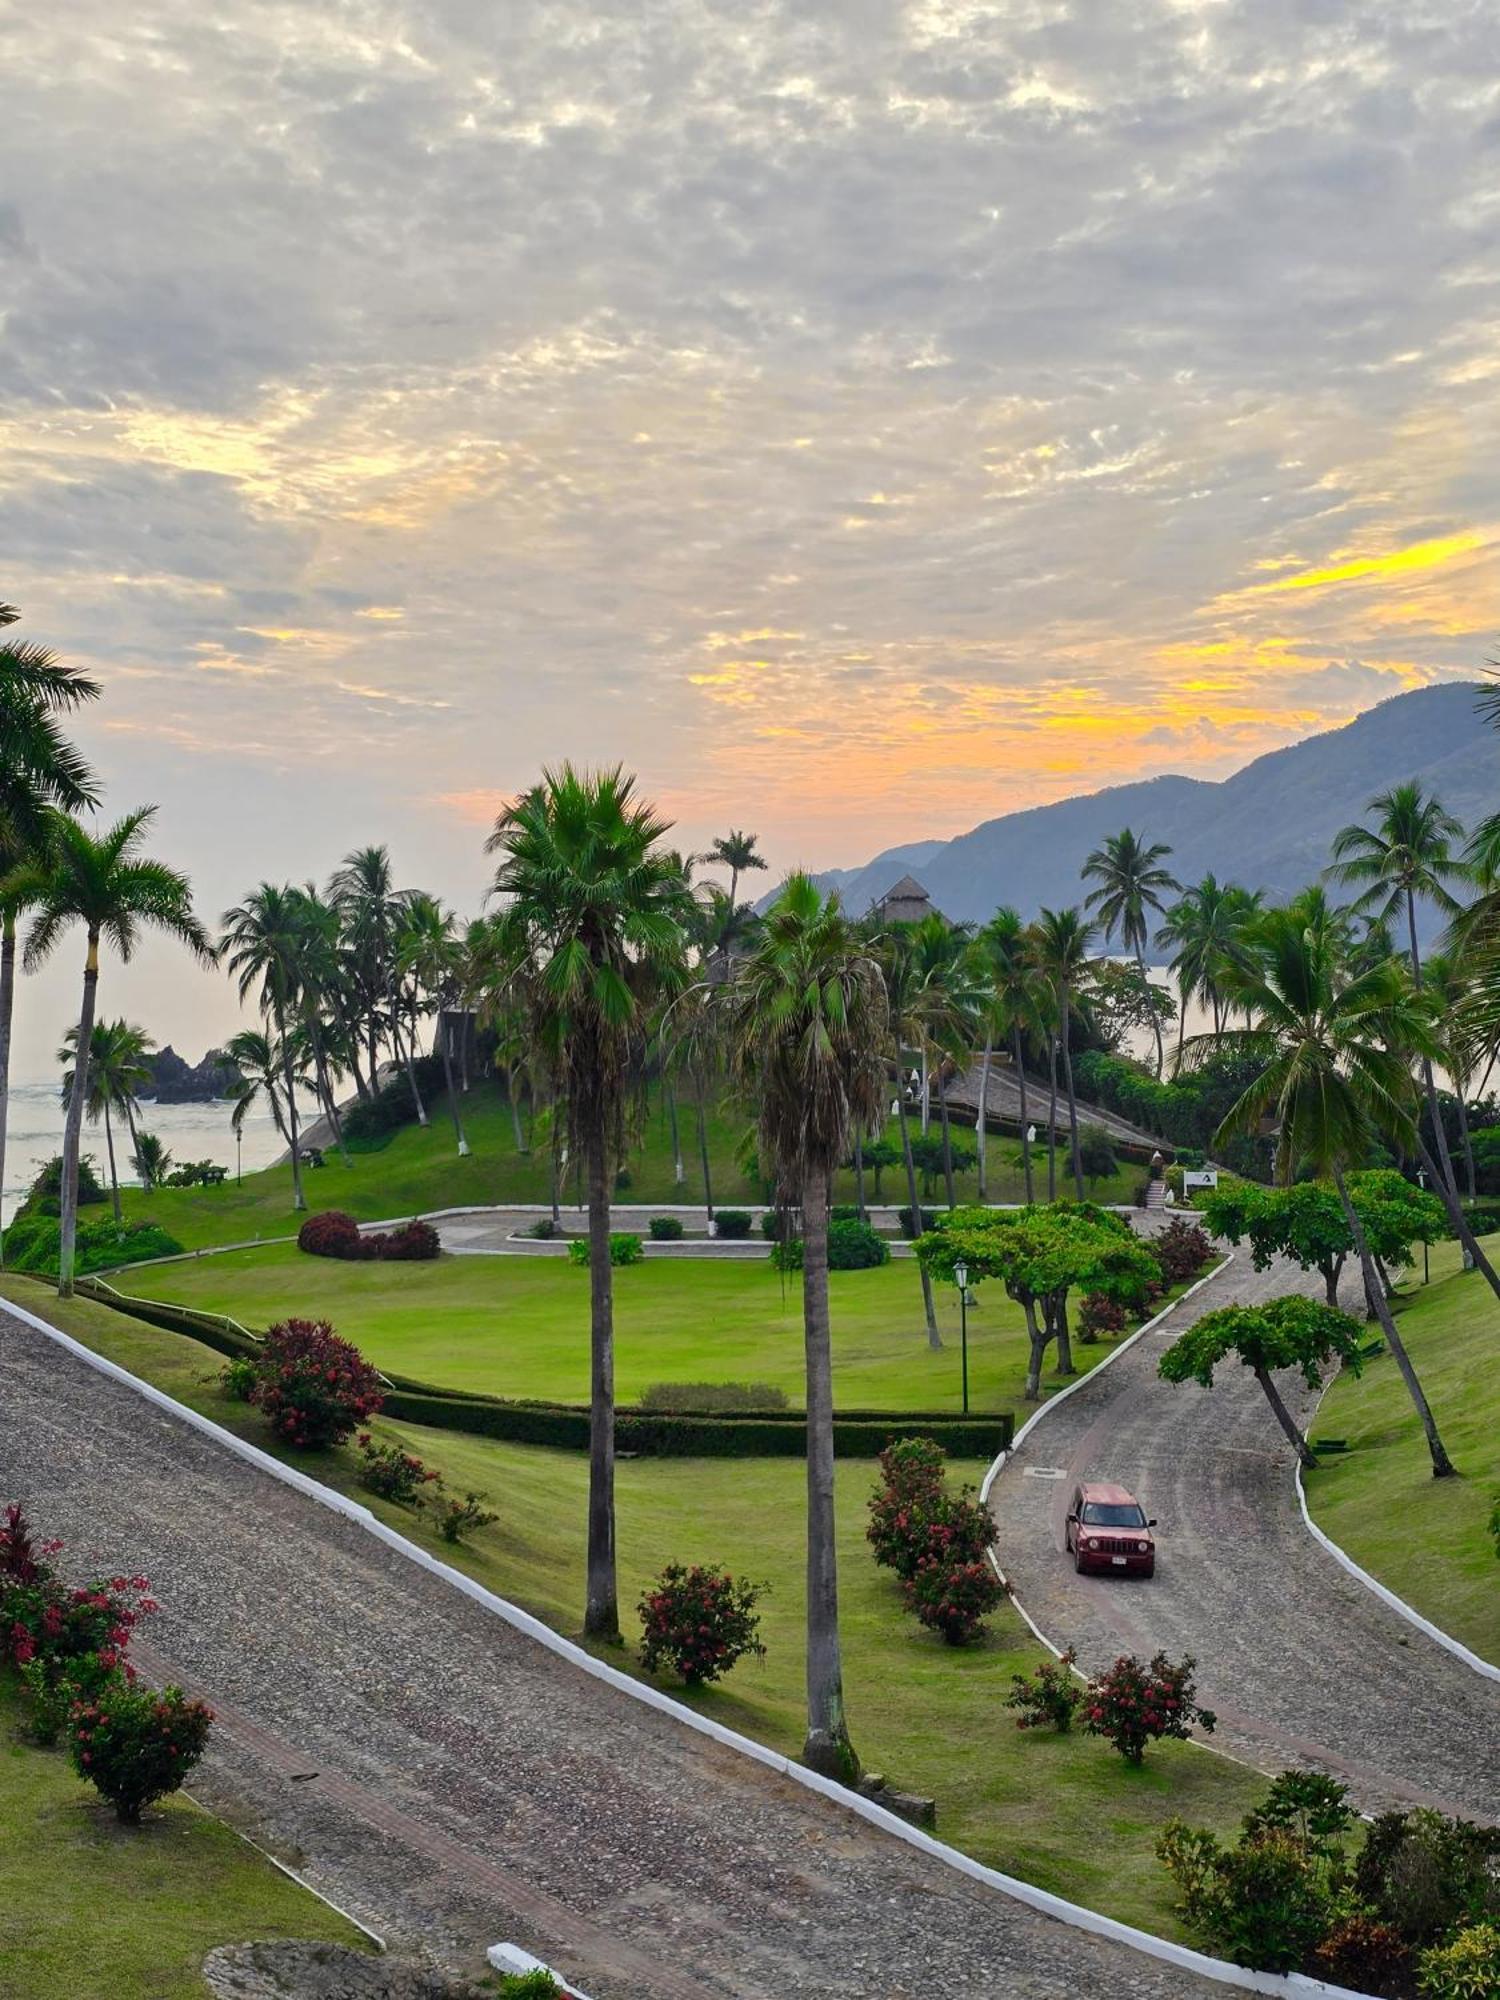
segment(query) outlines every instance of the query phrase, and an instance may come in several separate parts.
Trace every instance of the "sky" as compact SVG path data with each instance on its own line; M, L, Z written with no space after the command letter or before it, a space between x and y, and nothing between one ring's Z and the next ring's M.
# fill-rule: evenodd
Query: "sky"
M498 806L552 761L626 762L694 848L729 826L756 828L772 864L843 865L1022 806L1167 769L1212 777L1413 685L1479 670L1500 626L1500 92L1490 0L638 0L70 2L0 13L0 595L24 610L22 631L99 674L106 695L78 730L116 809L159 803L154 850L188 869L210 920L259 878L323 878L350 846L386 840L401 878L475 910L488 879L480 844ZM236 1021L224 984L156 947L106 976L102 999L194 1054ZM80 969L73 947L22 995L18 1069L44 1075Z

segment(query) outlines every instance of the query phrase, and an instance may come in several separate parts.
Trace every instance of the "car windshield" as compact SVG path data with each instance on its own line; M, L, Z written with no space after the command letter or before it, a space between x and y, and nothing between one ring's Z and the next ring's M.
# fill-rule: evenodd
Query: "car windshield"
M1145 1527L1145 1515L1137 1503L1092 1503L1084 1504L1082 1516L1084 1522L1088 1525L1130 1528Z

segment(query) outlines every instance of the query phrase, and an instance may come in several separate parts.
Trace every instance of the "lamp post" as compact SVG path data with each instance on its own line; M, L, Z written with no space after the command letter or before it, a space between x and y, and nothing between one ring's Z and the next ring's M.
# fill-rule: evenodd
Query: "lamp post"
M958 1288L961 1316L962 1411L965 1416L969 1413L967 1346L968 1267L961 1259L954 1267L954 1277Z
M1429 1254L1429 1246L1427 1241L1424 1237L1423 1243L1424 1265L1424 1285L1428 1284L1430 1275ZM1419 1183L1425 1193L1427 1183L1427 1175L1425 1167L1419 1166L1417 1172Z
M235 1129L236 1149L236 1176L237 1186L242 1185L242 1172L241 1168L242 1158L241 1150L242 1146L242 1132L238 1125Z

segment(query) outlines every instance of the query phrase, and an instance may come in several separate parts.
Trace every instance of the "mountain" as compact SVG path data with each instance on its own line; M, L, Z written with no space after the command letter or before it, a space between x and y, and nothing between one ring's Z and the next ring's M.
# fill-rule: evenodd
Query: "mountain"
M1210 872L1283 899L1319 876L1337 830L1365 815L1370 798L1398 782L1419 778L1466 827L1500 808L1500 738L1476 713L1474 683L1443 683L1391 698L1342 727L1260 757L1223 782L1164 776L994 818L948 841L908 843L888 849L862 868L832 872L818 880L840 889L847 908L861 915L902 873L915 872L945 915L981 921L1005 902L1029 919L1039 908L1081 901L1080 868L1091 849L1127 824L1146 839L1171 847L1170 869L1185 882Z

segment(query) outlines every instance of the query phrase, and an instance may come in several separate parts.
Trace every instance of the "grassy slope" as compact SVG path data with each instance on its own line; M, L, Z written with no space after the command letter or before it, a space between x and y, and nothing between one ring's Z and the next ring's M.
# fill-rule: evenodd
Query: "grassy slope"
M586 1401L588 1390L588 1274L560 1258L446 1257L429 1264L352 1264L310 1257L289 1245L125 1271L111 1281L121 1289L231 1315L255 1328L291 1314L328 1317L379 1366L442 1386ZM742 1380L776 1384L800 1405L803 1368L800 1285L783 1279L768 1263L651 1259L615 1273L617 1394L628 1401L654 1381ZM916 1264L896 1261L873 1270L830 1274L836 1397L840 1406L958 1410L961 1398L958 1307L952 1286L937 1286L943 1350L927 1346ZM986 1284L968 1313L971 1408L981 1410L1020 1409L1027 1354L1022 1316L997 1284ZM1084 1366L1107 1350L1102 1345L1075 1349ZM1061 1386L1062 1378L1049 1374L1044 1391Z
M1306 1482L1310 1505L1318 1524L1364 1567L1435 1622L1492 1662L1500 1663L1500 1565L1486 1522L1500 1492L1500 1306L1481 1275L1460 1273L1456 1246L1446 1243L1432 1248L1432 1285L1408 1284L1403 1288L1398 1324L1460 1477L1435 1482L1419 1423L1393 1359L1382 1353L1359 1378L1340 1374L1324 1400L1312 1435L1348 1440L1350 1454L1331 1458ZM1492 1259L1500 1238L1488 1239Z
M985 1645L949 1650L903 1614L894 1582L874 1565L863 1539L863 1506L873 1468L846 1461L839 1466L841 1601L850 1727L863 1759L899 1785L938 1797L940 1835L990 1863L1123 1918L1180 1936L1153 1847L1159 1826L1175 1814L1228 1831L1264 1790L1258 1777L1190 1745L1160 1745L1137 1772L1097 1740L1018 1731L1003 1704L1011 1672L1033 1669L1042 1655L1017 1615L1003 1607ZM620 1579L627 1616L642 1586L668 1560L717 1559L772 1585L764 1607L765 1662L745 1662L722 1689L702 1691L695 1702L729 1725L794 1754L802 1735L803 1469L797 1461L632 1461L618 1467ZM502 1517L461 1552L448 1551L413 1513L370 1499L375 1511L563 1631L575 1631L582 1602L587 1463L583 1457L381 1423L374 1427L441 1469L451 1489L486 1491ZM60 1305L42 1285L10 1277L0 1290L224 1424L267 1443L255 1414L217 1393L217 1357L193 1344L81 1300ZM353 1462L341 1452L320 1461L295 1461L348 1490ZM954 1466L955 1478L977 1478L978 1466Z
M457 1159L453 1131L442 1102L433 1106L430 1126L403 1128L380 1152L353 1154L347 1168L334 1150L323 1168L306 1172L307 1198L313 1208L339 1207L365 1221L451 1206L546 1202L550 1198L546 1149L522 1156L515 1151L510 1119L497 1087L484 1083L461 1099L463 1121L473 1150L467 1159ZM242 1187L124 1192L127 1216L155 1221L187 1248L287 1235L296 1229L289 1168L278 1167L245 1176ZM692 1203L700 1197L695 1116L688 1106L680 1110L680 1132L687 1177L681 1187L675 1181L668 1124L657 1100L628 1166L631 1181L619 1198L630 1203ZM711 1106L708 1126L715 1202L724 1207L755 1201L758 1193L735 1160L749 1124L744 1115ZM990 1138L991 1198L1000 1202L1023 1198L1015 1141ZM1141 1174L1133 1169L1090 1187L1092 1199L1128 1202ZM887 1169L881 1189L885 1200L905 1203L904 1176ZM957 1175L959 1200L975 1198L976 1175ZM836 1199L854 1200L854 1176L839 1175ZM577 1199L573 1189L563 1188L564 1199ZM873 1175L866 1192L873 1199Z
M0 1994L67 1995L70 2000L202 2000L201 1960L213 1946L254 1938L291 1937L363 1943L355 1928L272 1867L229 1828L180 1798L163 1803L139 1829L122 1828L92 1790L75 1779L64 1752L40 1750L18 1738L23 1716L13 1687L0 1676Z

